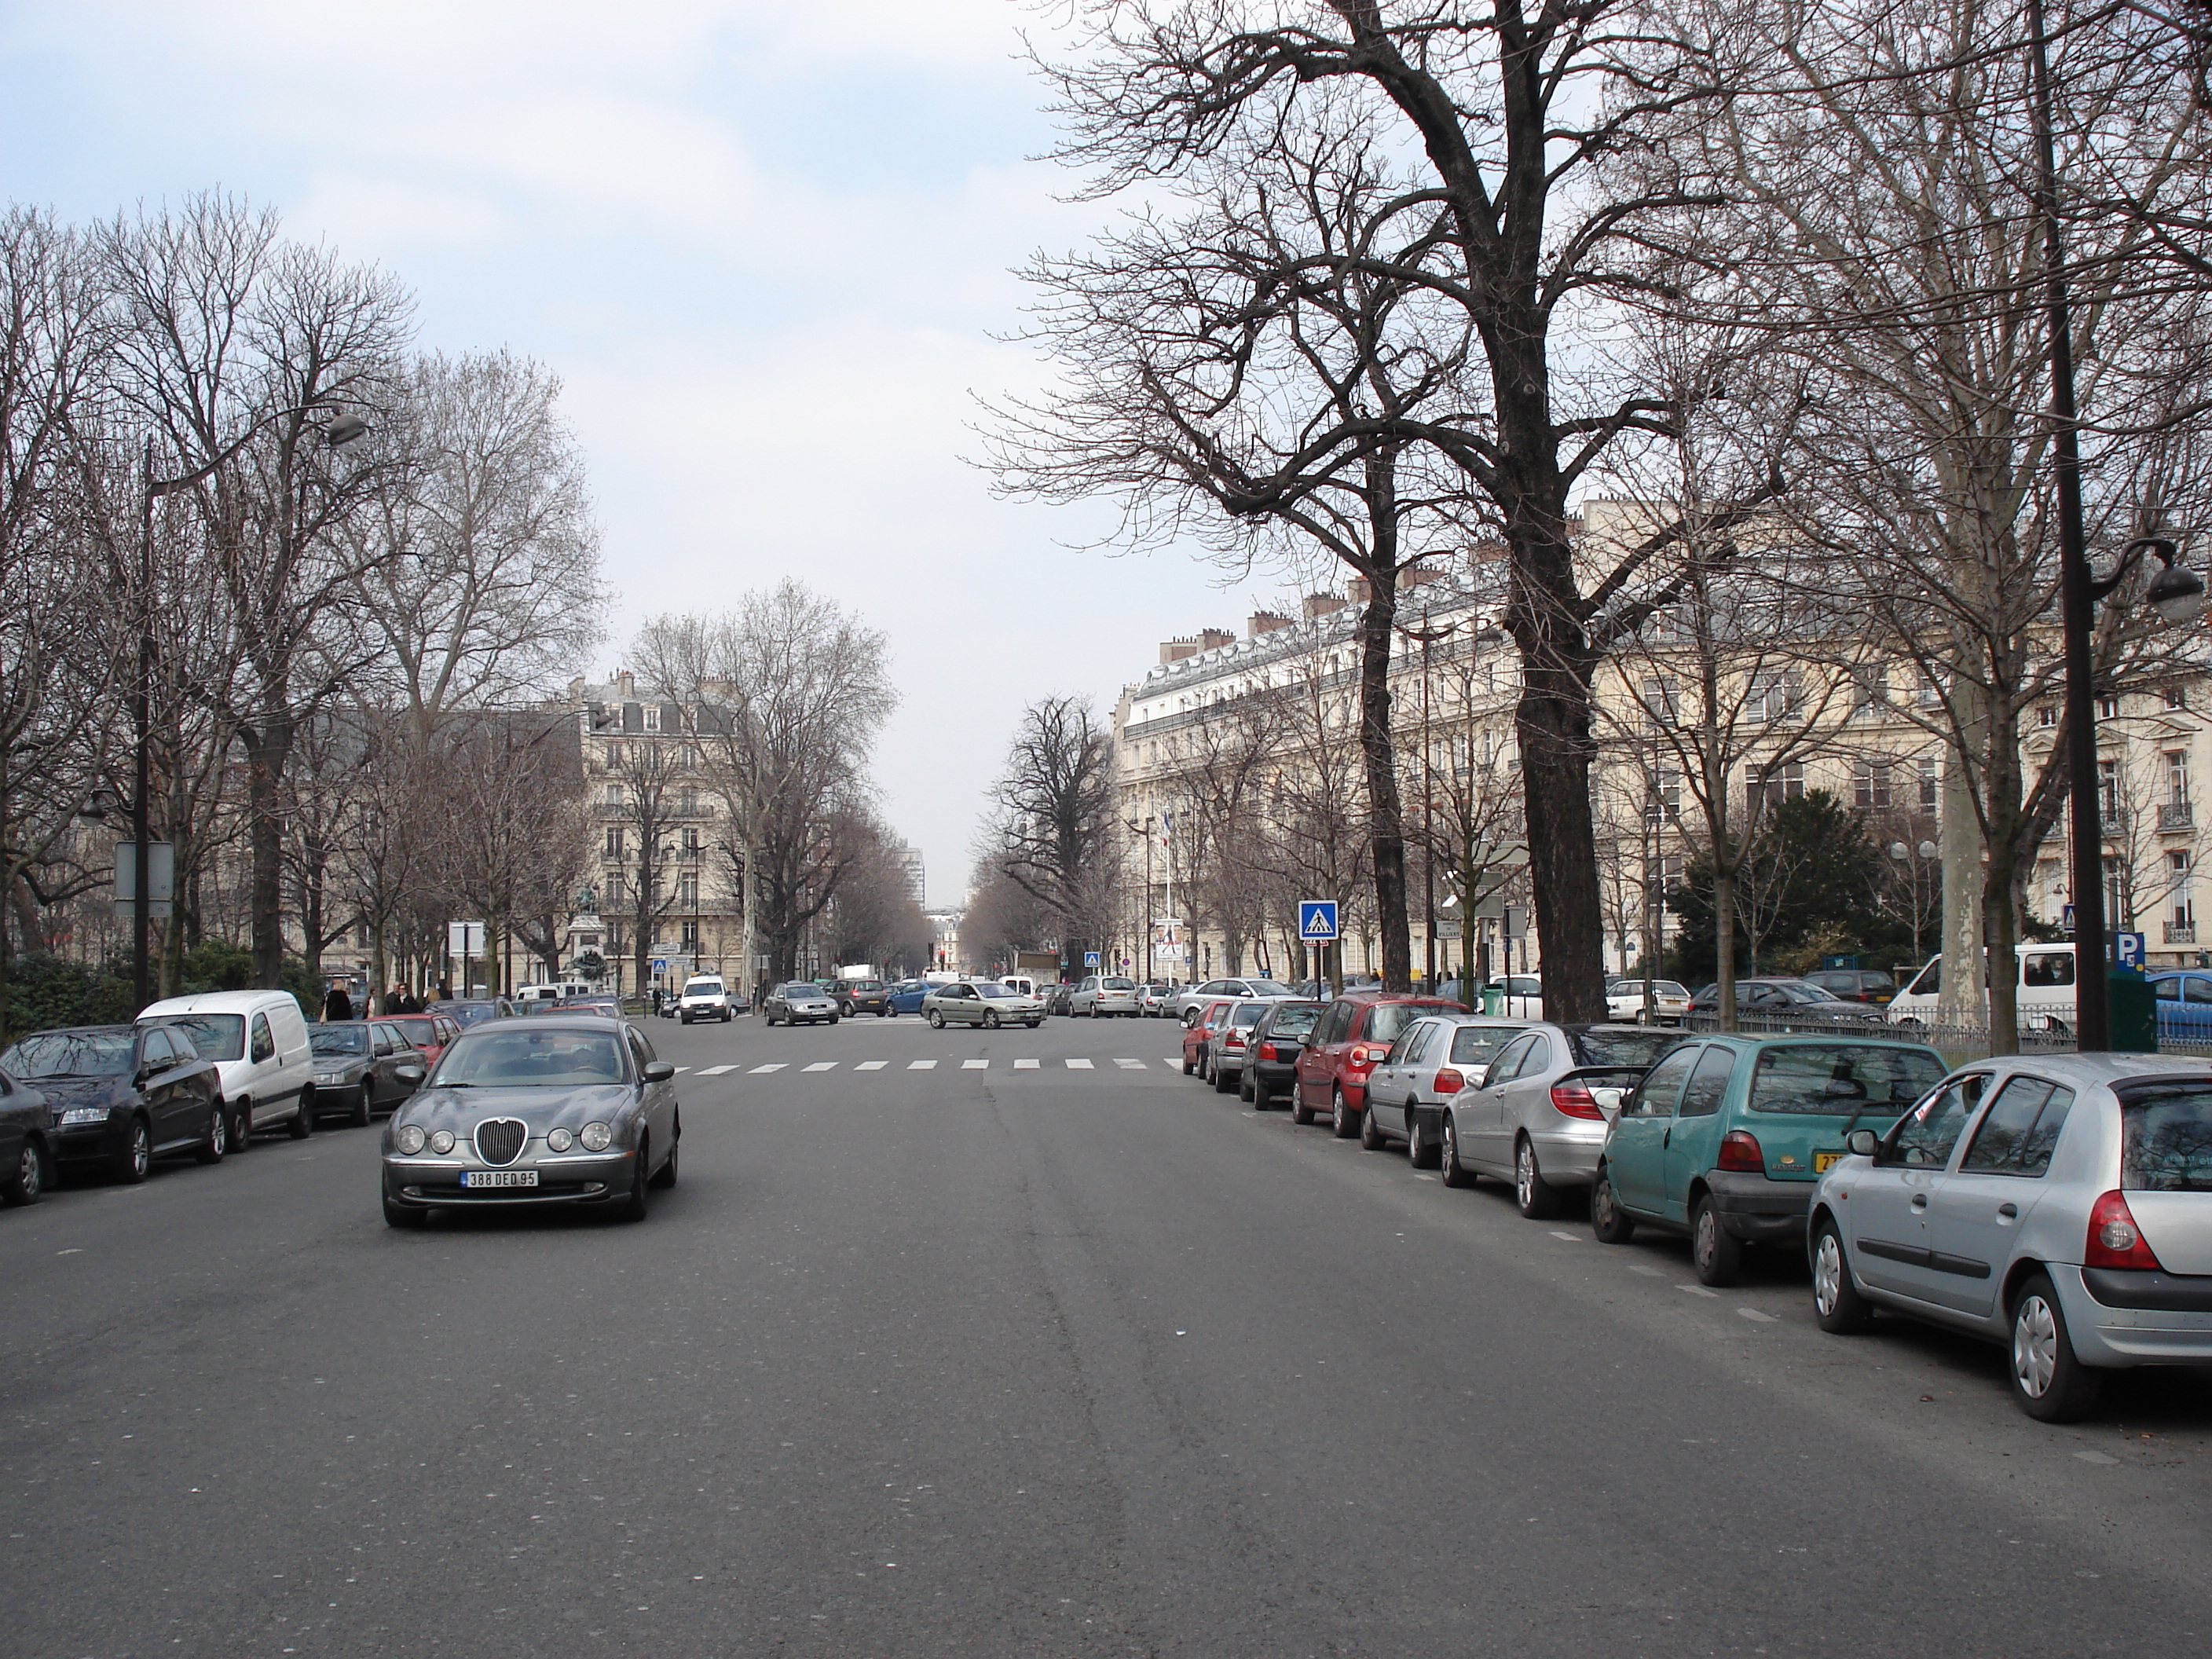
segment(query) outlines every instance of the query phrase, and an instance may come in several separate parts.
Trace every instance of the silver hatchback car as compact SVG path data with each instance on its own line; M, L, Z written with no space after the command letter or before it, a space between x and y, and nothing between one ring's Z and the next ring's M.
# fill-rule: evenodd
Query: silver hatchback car
M2008 1345L2008 1375L2017 1404L2041 1421L2069 1421L2093 1407L2103 1370L2154 1364L2212 1364L2212 1061L2179 1056L2058 1054L2000 1057L1955 1070L1882 1135L1859 1129L1818 1184L1808 1218L1815 1315L1823 1329L1840 1334L1864 1330L1877 1306Z
M1363 1147L1376 1151L1389 1140L1404 1139L1414 1168L1438 1168L1447 1103L1481 1074L1509 1042L1528 1029L1528 1023L1467 1013L1443 1013L1428 1016L1409 1025L1369 1076L1361 1128ZM1464 1179L1450 1179L1447 1184L1465 1185Z

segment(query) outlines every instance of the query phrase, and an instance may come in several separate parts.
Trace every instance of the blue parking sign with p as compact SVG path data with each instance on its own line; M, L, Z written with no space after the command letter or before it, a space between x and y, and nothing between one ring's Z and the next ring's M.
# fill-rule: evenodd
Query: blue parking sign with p
M1334 941L1339 936L1338 906L1336 901L1300 901L1299 912L1299 933L1302 940L1313 943Z
M2145 935L2139 932L2118 931L2113 934L2118 962L2120 966L2139 968L2143 965L2146 944Z

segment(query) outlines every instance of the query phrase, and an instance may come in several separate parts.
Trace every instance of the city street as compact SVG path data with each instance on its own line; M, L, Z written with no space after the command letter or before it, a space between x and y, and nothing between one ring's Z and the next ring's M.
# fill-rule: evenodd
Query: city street
M912 1018L771 1031L752 1021L647 1030L682 1073L683 1179L638 1226L558 1216L443 1218L422 1233L388 1231L375 1203L376 1133L327 1127L303 1143L269 1139L217 1169L165 1163L144 1187L72 1186L0 1219L8 1656L285 1655L1667 1655L2187 1652L2212 1633L2212 1401L2198 1378L2133 1376L2081 1426L2038 1426L2008 1401L1996 1351L1890 1322L1859 1340L1820 1334L1798 1265L1764 1262L1742 1290L1703 1291L1674 1241L1601 1247L1583 1218L1523 1222L1496 1182L1466 1192L1183 1078L1169 1023L1052 1019L1040 1030L933 1031Z

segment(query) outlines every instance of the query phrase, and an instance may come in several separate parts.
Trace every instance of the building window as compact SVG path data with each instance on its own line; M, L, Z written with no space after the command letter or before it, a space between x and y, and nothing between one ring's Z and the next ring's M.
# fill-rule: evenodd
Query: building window
M1771 722L1781 720L1796 711L1802 699L1802 678L1793 671L1764 671L1754 678L1746 714L1752 719Z
M1934 756L1921 757L1917 763L1918 804L1922 810L1932 812L1939 809L1940 803L1940 779L1939 763Z
M2109 693L2100 696L2097 701L2097 717L2101 720L2113 720L2119 718L2120 709L2119 700L2117 695Z
M681 949L684 954L695 957L698 954L700 946L700 930L698 922L695 918L683 918L680 925L681 935Z
M681 849L687 857L696 859L700 854L702 844L699 829L695 826L686 826L681 832Z
M2184 710L2187 708L2185 687L2171 686L2163 690L2164 707L2170 710Z
M611 860L623 860L626 855L624 826L612 825L606 828L604 856Z
M2169 802L2177 805L2185 805L2190 799L2189 757L2185 750L2166 751L2164 757L2167 770Z
M1860 759L1853 763L1854 805L1861 810L1886 810L1891 805L1891 768L1887 763Z
M1748 790L1748 805L1754 815L1762 805L1773 806L1787 800L1802 799L1806 793L1804 769L1802 763L1790 762L1778 764L1754 775Z
M2059 704L2045 702L2036 706L2036 724L2039 729L2050 729L2057 727L2059 722L2062 709Z
M678 811L685 816L696 816L699 810L699 792L696 786L685 786L679 792Z
M624 748L620 743L609 743L605 747L603 758L605 767L610 769L618 769L624 764Z
M659 732L661 729L660 716L662 713L659 705L648 704L642 708L643 729L649 732Z
M2118 760L2099 760L2098 765L2099 810L2108 830L2120 823L2121 799Z
M1655 823L1678 823L1680 813L1681 773L1674 768L1660 767L1654 775L1651 799L1647 809L1647 820Z
M620 868L611 867L605 870L601 896L602 902L611 908L623 902L625 892L623 872Z
M2105 860L2107 914L2110 925L2124 930L2133 931L2134 921L2130 898L2130 886L2125 860L2108 854Z
M623 808L625 802L623 786L618 783L610 783L606 787L605 805L608 810L618 811Z
M1648 719L1658 729L1673 729L1680 721L1680 684L1672 678L1650 678L1644 680L1642 686L1642 702Z
M676 903L685 908L696 908L699 896L698 877L696 872L683 872L678 878L676 896Z
M1879 665L1861 665L1852 668L1852 698L1851 713L1854 717L1870 716L1886 699L1887 675L1885 668Z

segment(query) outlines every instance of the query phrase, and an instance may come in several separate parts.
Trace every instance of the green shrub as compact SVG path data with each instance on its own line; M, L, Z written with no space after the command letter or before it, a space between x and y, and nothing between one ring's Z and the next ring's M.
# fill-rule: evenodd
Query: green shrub
M10 964L5 988L4 1036L9 1042L30 1031L63 1026L129 1023L136 1012L129 975L43 954L19 958Z

